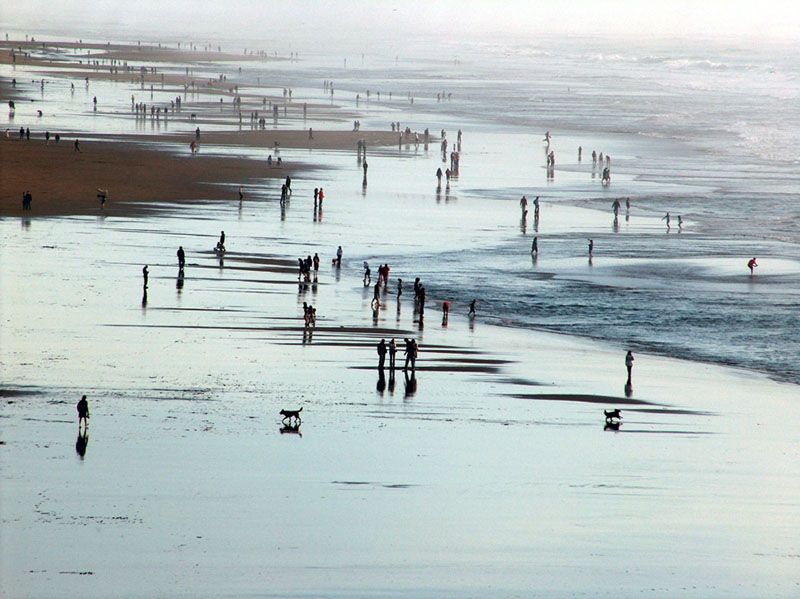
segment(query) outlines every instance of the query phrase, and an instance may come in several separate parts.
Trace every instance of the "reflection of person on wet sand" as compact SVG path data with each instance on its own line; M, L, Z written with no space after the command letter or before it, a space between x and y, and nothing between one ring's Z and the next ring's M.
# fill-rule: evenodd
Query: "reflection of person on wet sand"
M379 377L377 382L376 389L379 393L383 393L386 387L386 381L384 371L382 368L379 368Z
M88 431L84 430L83 432L79 432L76 442L75 448L78 455L83 459L86 453L87 448L88 444Z
M415 377L415 373L412 371L410 375L405 371L405 397L410 397L416 392L417 388L417 380Z

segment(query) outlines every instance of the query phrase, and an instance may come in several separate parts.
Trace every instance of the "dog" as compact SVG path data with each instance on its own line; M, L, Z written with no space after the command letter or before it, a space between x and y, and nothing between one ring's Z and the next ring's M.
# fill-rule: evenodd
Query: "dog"
M282 417L282 421L290 420L294 419L298 423L302 422L300 415L300 411L301 413L303 409L302 406L299 410L287 410L283 409L279 412Z
M622 417L620 413L620 409L615 409L613 410L604 410L605 417L607 422L610 421L615 418L617 419L621 419Z

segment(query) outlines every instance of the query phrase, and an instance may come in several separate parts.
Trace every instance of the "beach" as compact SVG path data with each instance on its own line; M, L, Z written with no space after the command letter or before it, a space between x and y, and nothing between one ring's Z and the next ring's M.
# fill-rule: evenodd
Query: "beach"
M0 231L2 235L2 403L0 491L2 594L11 597L253 597L576 597L796 597L800 474L795 433L800 417L791 343L773 343L792 332L799 260L791 222L780 239L739 237L736 221L691 198L714 187L699 175L684 188L663 177L657 159L673 142L565 129L554 134L557 173L546 175L541 131L496 130L470 115L475 98L443 108L436 98L366 102L362 91L297 88L284 120L282 84L244 87L244 123L213 88L187 95L181 115L137 118L128 108L131 93L164 107L186 82L176 74L189 64L199 79L219 68L214 53L147 50L146 61L174 71L161 94L94 73L87 89L73 65L16 64L32 81L12 88L6 59L0 72L3 93L18 99L8 138L0 139ZM763 348L746 341L752 361L744 365L737 341L744 328L697 322L699 313L719 321L766 310L778 323ZM602 187L591 164L565 158L594 135L614 157L614 183ZM462 125L461 173L439 187L433 173L450 165L439 146L444 128L451 148ZM376 281L379 263L392 266L379 311L370 307L374 289L361 283L366 260ZM378 373L376 344L396 339L398 369ZM686 217L685 230L664 226L665 198L672 195ZM86 46L120 61L143 57L135 45ZM280 107L278 122L249 123L263 96ZM520 219L519 196L544 198L541 219ZM403 371L403 339L416 339L421 349L414 372ZM297 258L320 255L319 275L307 281L298 276ZM75 403L86 393L91 409L87 435L78 433ZM732 248L761 256L756 280L750 279ZM610 206L614 198L633 196L633 209L612 223ZM432 134L428 145L393 130L389 121ZM413 299L416 276L429 290L423 319ZM278 412L303 407L300 427L287 426ZM303 326L303 302L317 307L316 327ZM40 94L33 70L47 67L48 93ZM634 349L632 385L626 389L625 352ZM621 408L621 425L609 427L603 411ZM196 126L202 128L199 154L188 151ZM60 144L43 140L43 129L63 132ZM280 186L291 176L292 196L281 202ZM32 210L22 211L21 193L32 190ZM314 206L313 189L325 188L324 207ZM226 234L226 252L213 251L221 230ZM282 166L266 163L277 142ZM186 267L178 270L177 247L186 249ZM31 127L31 140L18 140L19 126ZM368 171L356 150L366 140ZM105 207L96 196L98 187L110 189ZM331 264L338 246L345 250L341 266ZM99 116L90 106L96 92L102 98ZM442 325L443 301L450 303L449 323ZM232 74L233 52L219 58ZM467 317L469 303L478 297L476 317ZM539 256L529 253L533 236L539 238ZM263 61L288 70L291 60ZM72 100L72 80L84 98Z

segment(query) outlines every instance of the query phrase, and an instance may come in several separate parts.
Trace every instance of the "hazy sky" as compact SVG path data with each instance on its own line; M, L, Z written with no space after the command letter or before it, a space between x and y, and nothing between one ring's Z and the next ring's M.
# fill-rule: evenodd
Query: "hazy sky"
M250 34L260 25L268 33L279 27L299 27L318 30L322 43L327 35L363 28L399 36L410 32L439 34L444 36L465 35L476 32L503 32L536 35L548 34L655 35L747 35L800 38L800 0L545 0L279 0L13 0L1 3L0 20L4 30L54 32L61 23L73 29L84 22L88 29L106 28L110 36L125 31L152 32L154 37L177 32L181 35L211 35L218 31L226 39L240 27Z

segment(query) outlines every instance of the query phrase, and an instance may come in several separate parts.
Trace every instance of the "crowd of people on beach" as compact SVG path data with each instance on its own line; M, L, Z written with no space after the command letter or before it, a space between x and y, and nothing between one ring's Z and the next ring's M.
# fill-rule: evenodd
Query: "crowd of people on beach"
M177 96L167 102L154 103L151 83L149 103L130 96L130 109L137 121L149 118L157 122L182 112L185 99ZM449 144L446 131L441 129L441 147L442 167L449 161L449 168L438 167L436 171L437 189L441 188L443 177L448 190L452 179L459 176L462 147L462 130L458 130L455 143ZM377 280L373 286L370 265L364 260L364 287L373 287L373 296L370 305L375 315L385 306L390 283L388 262L379 266ZM216 78L196 84L194 80L184 82L184 90L206 88L228 89L231 101L228 105L220 98L220 110L234 109L242 122L242 98L237 85L229 85L225 74L221 74ZM318 253L298 259L298 279L301 283L318 282L321 259ZM399 144L430 144L431 136L428 128L421 134L393 120L390 130L399 135ZM611 185L611 157L606 153L592 150L592 178L599 172L602 184ZM420 277L416 277L413 285L415 322L422 328L428 296ZM145 80L152 81L152 77L158 74L155 67L134 68L125 62L118 63L113 60L106 66L113 72L137 73L143 90ZM389 369L393 373L395 369L396 340L392 338L388 344L383 338L378 345L379 371L383 372L385 356L389 354ZM405 371L415 372L419 347L415 339L405 338ZM552 137L549 131L544 136L547 177L552 180L555 167L555 152L551 147ZM363 170L363 181L365 185L368 171L366 140L358 140L358 160ZM303 301L304 329L314 328L316 324L316 308ZM323 187L317 187L313 193L314 216L321 218L324 195ZM253 110L249 112L250 127L264 129L267 121L260 110ZM280 205L288 203L292 196L292 180L287 176L281 186ZM182 289L186 259L182 245L177 252L179 270L178 289ZM280 147L275 140L274 151L267 156L267 166L281 166ZM262 109L270 111L276 120L279 115L279 103L264 97ZM448 298L441 301L442 326L448 326L451 304ZM109 195L108 188L96 187L100 210L105 210ZM214 249L222 265L222 256L225 252L225 232L221 231L219 240ZM27 188L22 195L22 210L32 211L32 192ZM150 266L144 264L142 272L145 305L149 284ZM669 232L672 219L677 218L678 229L682 230L684 222L681 215L674 217L667 211L663 219ZM198 125L190 144L191 154L198 153L201 131ZM533 202L535 227L538 234L540 214L540 197L536 196ZM337 269L342 267L343 250L340 245L332 258L332 266ZM523 224L527 223L528 199L524 194L519 202ZM283 114L287 115L287 106L292 100L292 89L283 88ZM32 135L29 127L20 126L19 140L30 141ZM619 197L611 203L615 224L622 207ZM535 259L539 254L539 234L532 239L530 251ZM397 277L396 298L399 307L403 293L403 280ZM629 351L625 359L630 386L633 357ZM477 299L472 299L466 316L475 319ZM436 95L437 102L450 101L453 94L442 92ZM747 263L751 278L758 265L754 256ZM334 94L334 83L326 79L323 83L324 91ZM91 111L96 112L101 104L97 96L91 98ZM590 264L594 253L594 240L587 239ZM630 197L625 201L626 221L630 216ZM361 131L361 122L355 118L352 131ZM82 153L79 139L74 139L75 153ZM16 103L9 101L10 115L16 114ZM45 143L49 144L52 135L49 130L44 132ZM583 148L578 146L578 162L582 162ZM195 121L198 113L189 113L188 120ZM239 202L244 200L243 188L239 187ZM81 417L85 425L89 406L84 406L85 417ZM54 136L55 143L60 143L61 137L57 132ZM308 114L305 102L302 108L304 118ZM313 130L308 128L308 138L313 140ZM99 69L102 65L96 61L90 65ZM373 92L366 90L366 98L371 99ZM89 90L89 78L85 77L85 86ZM11 132L6 128L6 138L11 138ZM408 98L413 104L413 95L409 92ZM41 80L41 89L45 89L45 81ZM74 82L70 88L74 94ZM361 99L357 93L356 102Z

